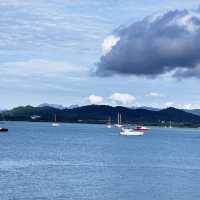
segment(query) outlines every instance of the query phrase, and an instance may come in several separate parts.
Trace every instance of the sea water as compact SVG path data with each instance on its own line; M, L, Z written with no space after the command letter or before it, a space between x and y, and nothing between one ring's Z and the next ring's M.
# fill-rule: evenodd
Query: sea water
M52 127L50 123L7 122L1 126L9 127L9 132L5 133L0 133L0 200L111 200L200 200L200 129L157 128L153 128L145 136L121 136L117 128L108 129L105 125L67 124L60 124L60 127Z

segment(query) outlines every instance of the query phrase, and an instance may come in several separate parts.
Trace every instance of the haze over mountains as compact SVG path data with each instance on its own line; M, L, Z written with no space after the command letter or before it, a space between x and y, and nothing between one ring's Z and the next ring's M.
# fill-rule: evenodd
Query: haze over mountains
M61 110L66 109L66 108L71 109L79 107L80 106L76 104L68 106L65 106L57 104L41 103L43 104L38 105L38 107L49 107L56 108Z
M162 109L160 108L150 107L146 106L143 106L139 107L130 107L135 110L136 109L143 109L153 111L158 111Z
M194 109L188 110L190 109L184 109L184 111L194 114L200 116L200 109Z

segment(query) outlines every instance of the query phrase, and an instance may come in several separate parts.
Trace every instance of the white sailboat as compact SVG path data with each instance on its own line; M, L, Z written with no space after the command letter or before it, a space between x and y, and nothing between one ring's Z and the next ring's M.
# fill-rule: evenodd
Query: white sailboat
M169 129L170 128L172 128L172 122L170 121Z
M57 127L61 125L58 123L57 122L57 117L55 113L54 118L54 122L52 124L53 127Z
M112 128L111 119L111 117L108 118L107 128Z
M118 113L117 118L117 124L115 124L116 127L121 128L122 126L122 118L120 113Z

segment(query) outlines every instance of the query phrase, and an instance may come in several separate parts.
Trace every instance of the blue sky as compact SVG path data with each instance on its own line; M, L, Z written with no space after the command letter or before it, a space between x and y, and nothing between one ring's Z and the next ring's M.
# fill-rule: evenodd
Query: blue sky
M10 108L15 106L28 104L35 105L46 102L66 105L77 104L82 105L91 103L133 106L138 106L142 105L160 107L173 106L189 108L200 108L200 94L198 87L200 82L198 78L186 78L178 79L166 74L154 78L142 77L131 75L116 75L107 77L97 76L91 73L103 54L102 46L104 39L111 35L114 31L120 27L125 27L138 21L141 21L144 17L158 15L176 9L197 9L199 6L197 0L165 0L161 1L155 0L143 0L139 1L129 0L125 1L119 0L103 0L99 1L93 0L18 0L1 0L0 3L0 71L1 75L0 82L1 97L0 108Z

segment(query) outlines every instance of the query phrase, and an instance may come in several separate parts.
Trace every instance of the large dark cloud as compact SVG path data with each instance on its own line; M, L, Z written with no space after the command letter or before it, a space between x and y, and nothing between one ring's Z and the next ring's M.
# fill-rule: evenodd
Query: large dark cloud
M101 58L97 66L96 73L101 76L108 76L116 74L132 75L152 77L170 72L172 72L177 76L200 76L200 10L190 11L185 10L183 11L175 10L177 11L171 11L160 16L148 17L127 27L116 30L113 34L116 38L120 38L119 42L112 43L114 44ZM109 40L108 45L109 47Z

